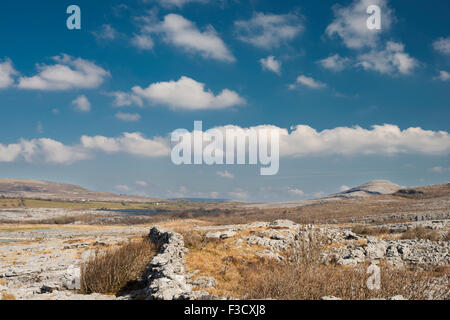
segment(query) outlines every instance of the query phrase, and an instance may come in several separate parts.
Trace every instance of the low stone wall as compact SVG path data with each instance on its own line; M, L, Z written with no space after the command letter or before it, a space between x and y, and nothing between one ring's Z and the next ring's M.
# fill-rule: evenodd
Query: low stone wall
M153 258L149 266L149 273L147 277L148 285L146 292L147 300L182 300L215 299L217 298L209 295L207 291L199 290L194 290L193 286L198 289L201 288L203 277L193 281L186 272L185 265L185 254L189 251L184 245L184 240L182 235L172 231L162 229L157 226L150 229L149 237L151 241L160 247L159 253ZM208 277L207 281L212 281Z
M184 246L184 240L182 235L171 231L165 230L156 226L150 229L149 237L152 242L160 246L160 251L152 260L149 266L149 270L148 281L149 285L147 289L147 299L165 300L184 299L188 299L192 292L192 288L187 282L185 274L185 254L187 250Z

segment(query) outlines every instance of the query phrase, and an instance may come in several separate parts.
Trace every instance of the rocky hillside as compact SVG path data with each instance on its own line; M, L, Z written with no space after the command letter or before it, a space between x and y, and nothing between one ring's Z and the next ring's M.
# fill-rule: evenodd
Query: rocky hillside
M404 188L386 180L375 180L366 183L354 188L332 195L331 197L356 198L360 198L367 197L373 195L381 195L392 194Z
M66 200L71 201L80 201L84 200L97 201L122 201L145 202L150 202L157 201L158 199L130 196L117 195L113 193L99 192L88 190L80 186L76 185L53 182L33 180L5 179L0 179L0 196L9 197L34 198Z

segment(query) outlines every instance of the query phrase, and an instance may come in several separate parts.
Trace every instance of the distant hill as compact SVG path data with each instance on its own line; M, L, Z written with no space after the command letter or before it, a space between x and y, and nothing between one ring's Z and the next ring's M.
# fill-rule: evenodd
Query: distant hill
M34 198L73 201L117 201L140 202L148 202L163 201L160 199L132 196L120 195L111 193L91 191L80 186L76 185L53 182L33 180L7 179L0 179L0 196L10 197Z
M243 205L247 208L269 209L282 208L294 208L324 204L337 201L343 201L347 199L353 199L363 201L366 199L369 200L373 197L382 195L391 199L400 197L412 199L424 199L444 197L450 197L450 183L444 184L410 188L403 187L386 180L375 180L363 184L357 187L351 188L342 192L315 199L302 200L286 202L272 203L259 203Z
M355 198L360 198L367 197L373 195L381 195L392 194L404 188L386 180L374 180L361 185L357 187L352 188L336 194L330 195L330 197Z

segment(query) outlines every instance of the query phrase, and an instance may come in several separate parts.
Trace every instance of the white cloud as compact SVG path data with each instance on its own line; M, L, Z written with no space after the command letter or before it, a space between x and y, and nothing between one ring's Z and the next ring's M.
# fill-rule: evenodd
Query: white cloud
M142 28L142 32L147 33L157 33L162 35L164 41L168 43L192 53L199 53L202 57L221 61L232 62L236 60L223 41L218 35L213 26L209 25L204 31L200 31L194 23L177 14L169 14L165 16L163 21L154 23L152 18L146 17L140 19L144 25Z
M228 89L222 90L217 96L209 90L205 91L205 84L196 81L190 78L183 76L178 81L174 81L154 83L144 89L138 86L132 87L132 96L147 100L150 104L165 105L173 109L199 110L210 109L222 109L245 104L245 100L235 92Z
M190 3L206 3L210 1L208 0L157 0L161 6L162 6L166 8L171 8L176 7L180 8L184 6L185 4Z
M168 139L157 137L150 139L145 138L141 133L124 133L120 138L113 138L102 136L93 136L95 137L85 136L81 136L81 144L85 149L95 151L101 151L107 153L123 153L141 156L152 157L160 157L168 155L170 151Z
M288 192L292 195L297 196L301 196L305 195L305 192L299 189L289 189Z
M114 99L113 105L116 107L122 107L134 105L137 105L141 107L143 106L143 102L141 98L141 97L135 95L130 93L122 92L112 92L106 94L115 98Z
M124 121L131 122L139 121L140 119L141 118L139 114L135 113L125 113L119 112L115 114L115 117L120 120Z
M248 133L248 130L257 131L264 129L270 134L271 130L279 130L279 149L281 157L291 157L332 156L336 155L351 156L371 155L388 156L403 154L445 155L450 153L450 134L446 131L439 131L425 130L419 127L412 127L402 130L398 126L389 124L371 126L368 130L359 126L349 127L338 127L319 131L307 125L297 125L287 129L271 125L263 125L247 128L232 125L213 128L223 133L228 129L243 130L243 135ZM221 150L221 145L215 146Z
M328 155L383 155L406 154L417 154L440 155L450 153L450 134L445 131L437 131L425 130L419 127L402 130L396 125L383 124L385 125L374 125L369 129L365 129L358 126L352 127L339 127L332 129L324 130L320 132L306 125L299 125L292 128L291 132L281 128L280 149L281 156L305 156Z
M72 105L74 105L75 109L76 110L80 112L90 112L91 110L91 105L89 101L85 95L81 95L76 98L76 99L72 101Z
M304 28L300 18L294 14L281 14L279 15L273 14L255 13L251 19L247 21L236 21L235 24L236 31L238 35L238 39L264 49L270 49L278 47L282 44L293 39L301 33Z
M440 174L450 172L450 167L446 167L436 166L437 167L430 168L429 171L433 173L436 173Z
M117 38L118 34L118 33L112 26L108 24L104 24L98 32L92 32L92 33L97 39L98 40L106 40L111 41Z
M125 185L116 185L115 188L116 189L120 191L121 192L128 192L132 189L129 186Z
M14 68L12 63L10 59L6 58L3 62L0 59L0 89L6 88L11 86L15 83L14 82L13 76L18 74L18 73Z
M110 73L102 68L91 62L80 58L74 58L63 53L61 56L53 57L53 60L57 63L54 65L38 65L37 68L39 72L37 75L30 77L20 77L18 87L23 89L40 90L58 90L81 89L90 89L99 87L103 82L106 77L110 76Z
M439 71L439 76L438 76L434 78L435 80L448 81L450 80L450 73L446 71L442 70Z
M450 37L445 37L447 38L440 38L433 42L433 48L437 51L444 54L450 54Z
M223 178L230 179L234 179L235 177L234 175L226 170L224 171L217 171L216 174L221 177Z
M260 62L263 68L263 69L268 70L274 72L279 75L281 74L281 62L277 61L274 56L269 56L266 58L260 59Z
M350 58L342 57L338 54L335 54L328 57L318 61L316 62L319 64L324 68L334 71L341 71L345 69L348 66Z
M343 185L339 188L340 192L343 192L348 190L351 189L349 186Z
M141 50L152 50L154 46L154 44L153 40L150 36L146 35L134 35L134 36L131 40L131 44Z
M297 77L296 82L295 84L290 85L290 89L293 89L297 87L297 85L302 85L312 89L320 89L326 87L326 84L323 83L310 77L303 75L301 75Z
M385 124L383 125L374 125L369 129L365 129L358 126L352 127L340 127L319 131L306 125L297 125L290 130L268 125L246 128L234 126L217 127L218 130L232 129L255 130L278 130L280 134L280 156L285 157L329 156L339 155L346 156L364 155L387 156L402 154L445 155L450 154L450 134L445 131L437 131L425 130L419 127L401 130L398 126ZM46 138L29 140L22 139L18 143L6 145L0 143L0 162L10 162L24 160L29 162L42 161L52 163L70 163L80 160L91 158L94 152L102 152L108 154L120 153L153 158L158 157L164 157L170 155L170 145L168 137L164 138L160 137L146 138L140 133L124 133L118 137L92 136L82 136L79 144L68 146L58 141Z
M357 49L365 47L369 47L373 48L377 46L379 38L382 32L386 32L391 26L394 19L392 11L387 5L387 0L354 0L347 8L340 5L333 5L334 19L330 25L329 24L326 30L326 34L330 37L335 35L339 36L348 48ZM371 30L367 28L367 20L369 16L366 11L370 5L378 5L381 10L382 30Z
M148 187L148 183L144 181L135 181L135 184L141 187Z
M400 43L388 41L385 50L380 51L374 50L368 53L359 55L357 58L357 66L360 66L366 70L372 70L384 74L392 74L397 72L401 74L410 74L419 64L417 60L404 52L404 45Z
M6 145L0 144L0 162L12 162L14 161L21 155L22 151L22 146L19 144L12 144Z
M24 160L28 162L42 161L56 164L71 163L89 158L87 152L78 146L71 147L54 140L46 138L29 140L22 139L18 144L10 144L6 146L0 144L0 162L11 162L19 160Z

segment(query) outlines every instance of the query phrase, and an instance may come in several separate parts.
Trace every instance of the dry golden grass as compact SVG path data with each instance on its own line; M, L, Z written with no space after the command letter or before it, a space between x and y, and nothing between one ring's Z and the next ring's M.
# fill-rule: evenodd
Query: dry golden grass
M367 266L360 266L355 268L322 264L320 257L326 242L320 235L310 234L308 241L301 241L288 255L289 259L283 262L263 261L243 264L239 271L246 280L245 289L241 289L241 297L251 299L313 300L317 300L324 296L334 296L347 300L363 300L373 298L386 298L401 294L408 299L426 299L432 287L430 280L434 277L448 275L448 269L437 269L429 271L395 269L385 264L381 264L381 290L369 290L366 283L368 276L366 272ZM444 286L440 291L435 293L435 298L449 298Z
M317 300L324 296L335 296L347 300L364 300L372 298L387 298L397 295L401 295L408 299L415 299L420 300L427 299L428 293L433 287L429 280L435 275L424 271L407 271L395 269L385 266L381 266L381 290L368 290L366 283L367 279L366 268L362 266L356 268L328 265L312 265L306 264L266 262L267 263L248 264L241 267L241 272L246 279L245 288L240 290L246 294L242 297L249 299L311 300ZM435 298L448 299L449 297L443 289L440 293L436 293Z
M367 226L359 225L360 226L355 226L352 228L352 232L353 232L360 235L370 235L374 236L379 235L389 234L389 228L382 226L371 227Z
M208 290L211 294L244 299L264 299L313 300L332 295L349 300L358 300L374 298L387 298L400 294L409 299L426 299L428 293L432 286L430 279L450 274L448 268L442 267L427 271L395 269L385 264L381 264L381 290L370 291L367 287L366 282L368 278L365 265L356 268L333 265L324 265L321 261L321 254L327 246L325 237L312 233L306 241L300 241L287 252L282 253L287 259L280 261L258 257L253 250L261 250L261 248L243 246L237 249L234 243L235 239L215 240L206 239L203 233L196 231L186 235L186 245L190 250L186 260L189 271L200 270L198 275L213 276L218 282L217 288ZM436 292L435 298L443 298L448 299L448 291Z
M227 296L231 297L235 296L236 290L246 281L239 272L239 266L244 263L251 261L258 261L261 259L256 255L255 251L263 251L258 246L243 246L237 249L234 243L235 238L231 238L223 240L206 238L205 232L195 231L192 230L183 234L185 238L185 246L190 250L186 257L186 263L188 271L200 270L197 276L205 275L214 277L218 282L218 286L213 289L208 289L209 293L219 296ZM242 236L245 233L239 232L236 237Z
M445 241L450 241L450 231L449 229L445 235L444 240Z
M425 240L438 241L440 237L440 235L438 231L419 226L414 228L413 228L406 231L401 235L401 239L421 239Z
M1 292L1 295L2 299L0 300L16 300L16 299L15 295L5 292Z
M116 294L127 290L142 276L151 260L158 250L146 237L141 239L127 242L122 244L117 247L108 248L96 251L95 255L84 262L81 266L81 292L88 294L91 293Z

